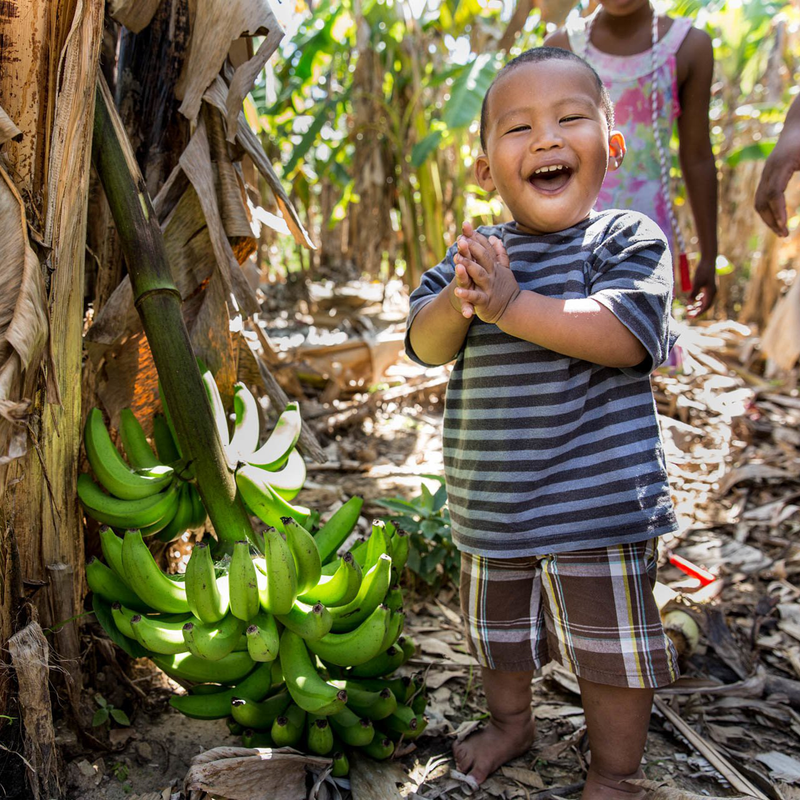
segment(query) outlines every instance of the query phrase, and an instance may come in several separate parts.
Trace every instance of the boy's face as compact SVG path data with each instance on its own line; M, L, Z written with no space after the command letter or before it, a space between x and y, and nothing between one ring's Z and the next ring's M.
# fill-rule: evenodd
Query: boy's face
M586 218L596 199L607 170L618 168L625 151L624 139L619 132L609 132L595 80L590 71L577 62L553 59L541 62L521 64L495 82L489 99L486 150L476 161L476 177L482 188L499 192L521 230L538 234L566 229Z

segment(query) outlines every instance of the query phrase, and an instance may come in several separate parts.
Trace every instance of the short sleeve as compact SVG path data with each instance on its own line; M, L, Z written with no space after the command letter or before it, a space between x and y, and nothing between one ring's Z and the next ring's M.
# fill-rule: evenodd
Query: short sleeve
M666 360L675 338L670 331L670 319L673 285L672 261L668 244L660 228L649 218L637 212L625 212L615 219L597 248L590 276L589 295L610 310L641 343L647 352L647 357L636 367L622 369L623 373L632 377L643 377L650 374Z
M453 244L448 250L443 260L436 266L424 273L419 287L413 291L410 297L410 308L406 326L405 345L405 351L412 360L424 366L437 366L421 360L414 351L410 339L410 330L414 320L423 307L436 298L439 293L448 286L455 276L455 265L453 259L457 249Z

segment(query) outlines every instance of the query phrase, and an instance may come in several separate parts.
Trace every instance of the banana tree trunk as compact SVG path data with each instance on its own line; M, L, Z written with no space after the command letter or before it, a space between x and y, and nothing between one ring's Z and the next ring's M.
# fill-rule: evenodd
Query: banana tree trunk
M172 278L161 231L136 160L107 86L101 76L98 82L94 127L93 160L108 200L129 270L135 303L144 327L182 451L194 466L198 488L223 550L230 551L234 541L253 536L252 528L241 500L237 498L235 481L230 471L192 349L181 311L181 298Z

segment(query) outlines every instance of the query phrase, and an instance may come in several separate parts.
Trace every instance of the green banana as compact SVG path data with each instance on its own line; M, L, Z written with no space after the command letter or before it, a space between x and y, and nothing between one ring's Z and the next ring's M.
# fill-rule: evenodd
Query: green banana
M256 616L259 610L259 590L256 573L256 568L250 553L250 543L244 539L235 542L228 575L229 579L230 609L234 616L246 622Z
M400 636L397 641L397 643L403 651L403 664L407 663L416 653L416 644L410 636Z
M137 641L150 652L166 655L185 653L188 649L181 631L187 618L177 622L169 622L136 614L130 618L130 626Z
M187 484L192 505L192 514L187 528L194 530L204 526L207 518L207 513L198 489L194 484Z
M177 654L172 656L162 655L154 655L150 658L160 669L172 677L193 682L215 682L228 685L237 683L251 672L256 665L246 651L235 651L219 661L208 661L204 659L200 659L188 652Z
M309 532L291 517L282 517L281 522L282 528L286 536L286 540L295 563L297 580L297 593L302 593L318 584L321 574L321 561L315 541Z
M404 627L406 614L401 611L399 612L390 612L389 622L387 624L386 631L380 651L385 651L391 646L397 643Z
M190 611L184 584L171 579L161 571L143 540L140 531L128 530L123 541L123 567L128 583L140 597L146 597L151 606L162 612L171 613L181 613Z
M103 598L111 604L118 601L127 607L139 611L153 611L151 607L141 599L138 594L118 577L113 570L94 557L91 557L85 568L87 583L92 592Z
M376 691L380 691L385 688L390 689L396 698L399 704L406 704L417 690L417 687L409 676L404 676L397 678L368 679L362 678L355 680L351 679L346 682L348 685L353 684L357 685L365 689Z
M254 467L246 465L239 468L236 472L236 481L240 494L250 510L266 524L272 527L280 528L280 519L284 516L291 516L303 526L308 519L310 512L304 507L292 505L281 497L269 484L269 473Z
M171 464L181 459L181 455L177 443L172 434L167 418L164 414L155 414L153 418L153 438L159 459L162 463Z
M111 568L121 582L128 586L125 576L122 564L122 551L123 539L107 526L103 525L98 531L101 543L101 549L107 565Z
M319 715L326 715L334 713L344 708L347 698L346 691L338 689L323 679L318 673L303 639L288 629L282 633L280 644L280 662L287 688L295 703L305 711Z
M346 605L334 608L330 610L333 620L332 631L337 632L351 630L363 622L384 599L388 590L391 570L391 558L385 554L381 554L376 564L370 569L365 574L358 594L355 599Z
M279 650L279 633L274 616L261 610L256 616L246 630L247 642L247 648L253 660L262 662L273 661L277 658Z
M236 722L248 728L259 730L265 730L270 729L275 719L287 709L291 702L291 698L288 691L284 690L259 702L253 701L246 698L235 697L231 700L230 712Z
M240 736L244 733L246 729L241 725L234 721L232 717L228 716L226 720L226 724L232 736Z
M332 764L331 777L346 777L350 771L350 764L347 756L344 751L337 747L335 742L334 747L334 751L332 754Z
M158 531L152 531L157 534L156 538L160 541L168 543L173 541L183 535L189 527L193 512L191 495L189 491L190 485L182 481L179 487L179 496L177 509L175 514L169 522L162 528Z
M111 439L99 408L93 408L87 417L84 432L84 441L87 457L94 473L105 488L116 497L125 500L135 500L149 497L161 491L172 481L174 471L171 467L162 465L134 471L121 456Z
M306 723L306 742L308 750L312 753L323 756L329 754L333 749L333 732L327 717L309 714Z
M288 707L283 714L277 717L274 721L270 732L275 745L279 747L294 746L299 742L303 734L306 718L306 712L292 702Z
M368 678L374 678L391 674L403 663L404 655L402 649L393 645L369 661L354 667L350 670L349 674L355 677Z
M366 620L353 630L345 633L329 633L318 640L307 642L309 650L325 662L345 667L366 663L382 652L382 646L391 612L385 605L379 605Z
M227 449L229 462L235 466L239 461L243 461L257 449L259 436L259 418L258 401L244 384L239 382L234 385L234 406L235 418L233 435Z
M201 373L202 381L212 410L216 427L218 431L223 448L229 447L229 436L227 415L221 398L217 384L211 371L207 369Z
M264 533L264 553L263 572L266 576L266 585L259 592L261 606L267 611L276 615L286 615L291 612L297 593L297 577L295 563L288 544L277 530L269 527ZM262 566L262 561L258 560L256 566Z
M270 734L266 731L255 731L251 729L245 729L241 736L242 746L249 748L272 748L274 744Z
M255 701L261 701L267 696L272 687L272 672L270 664L261 664L235 686L209 696L192 694L180 696L174 695L170 698L170 704L179 711L189 717L200 719L220 719L226 717L230 714L231 701L234 697L245 698Z
M392 552L393 566L401 575L407 561L409 552L411 535L402 529L398 527L392 535L390 540Z
M125 608L119 601L115 601L111 606L113 620L118 630L125 636L131 639L136 638L130 623L131 618L138 612Z
M334 685L340 686L348 691L348 707L360 716L375 720L379 720L387 717L394 712L398 704L397 699L391 689L385 687L379 691L373 691L364 687L354 680L334 681Z
M344 743L351 746L362 747L370 743L374 736L375 731L371 720L360 717L347 707L342 711L330 716L330 722L334 731Z
M124 408L120 411L119 426L119 434L130 465L135 469L145 469L164 465L155 455L147 440L141 425L133 412L130 408Z
M395 746L391 739L386 736L376 735L370 743L362 748L364 753L375 760L385 760L392 756L394 752Z
M319 640L327 635L331 629L332 619L329 611L321 603L309 606L297 600L288 613L275 615L278 621L286 628L292 631L309 643Z
M202 541L194 545L185 572L185 586L187 602L193 615L206 624L212 624L224 618L229 608L228 575L217 579L215 569L208 542Z
M317 585L298 597L302 601L308 603L320 602L329 607L336 607L348 604L355 599L361 586L362 578L362 569L353 558L352 554L348 552L341 557L338 564L331 562L337 567L331 575L322 575Z
M392 611L400 611L403 606L403 596L401 588L399 584L392 584L390 587L384 602Z
M178 497L177 487L174 483L165 490L140 499L123 499L105 494L89 475L84 473L78 476L77 487L79 498L88 515L100 522L119 529L142 528L153 525L164 519L170 519L177 509Z
M285 464L278 470L265 473L265 479L276 493L286 501L290 502L298 495L304 484L307 476L307 468L304 459L297 450L292 449ZM311 526L311 518L310 513L307 518L307 524Z
M422 690L413 697L410 705L415 714L419 715L423 715L427 707L428 700L427 691Z
M299 438L302 426L302 422L298 403L290 402L279 417L273 430L267 440L261 447L246 458L247 463L264 470L276 470L284 463Z
M399 706L393 714L378 723L382 732L386 734L388 738L398 738L401 736L407 739L415 739L424 731L427 726L427 722L423 716L416 714L411 706Z
M354 495L339 508L314 536L322 562L324 563L332 557L354 529L357 523L363 503L363 499Z
M365 571L376 563L381 554L387 554L391 559L392 555L390 540L386 532L384 522L377 519L372 522L371 533L365 545L361 545L353 549L353 553L354 557L360 564Z
M188 650L195 656L211 661L217 661L237 649L238 644L246 625L242 620L238 619L232 614L228 614L223 620L206 626L196 618L187 622L182 629L182 636Z

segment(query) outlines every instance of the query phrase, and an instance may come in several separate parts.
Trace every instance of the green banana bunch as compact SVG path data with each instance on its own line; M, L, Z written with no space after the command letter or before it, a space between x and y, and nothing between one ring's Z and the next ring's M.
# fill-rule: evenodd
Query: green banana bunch
M116 576L126 587L130 588L125 576L124 569L122 563L122 555L123 539L119 536L110 528L104 525L98 531L101 543L101 549L107 565L113 571Z
M160 414L156 413L153 418L153 438L158 457L162 463L169 464L173 464L181 459L180 451L176 440L173 436L170 425L165 414Z
M284 464L297 442L302 428L302 421L299 409L299 405L295 402L289 402L279 417L273 430L264 444L257 450L248 455L245 460L249 464L264 470L276 470Z
M403 677L389 679L385 678L379 679L370 679L360 678L354 681L351 679L345 682L349 685L353 683L365 689L376 691L380 691L385 688L390 689L396 698L399 704L407 704L418 688L409 676L401 676Z
M344 777L348 775L350 771L350 765L349 760L345 752L338 747L335 742L334 747L334 751L332 755L332 766L331 775L334 777Z
M386 632L380 649L385 651L391 646L397 644L405 624L405 613L401 611L397 612L390 612L390 617L386 628ZM404 654L404 662L405 660L405 652Z
M403 604L403 594L400 585L395 583L391 585L388 592L384 603L393 611L401 611Z
M252 394L243 383L239 382L234 385L234 408L235 418L233 434L227 449L228 460L234 467L255 451L258 445L259 433L259 421L258 402Z
M370 743L362 748L364 753L376 760L385 760L391 757L394 753L395 745L391 739L384 735L376 735Z
M406 739L415 739L427 728L427 722L423 716L416 714L411 706L399 706L393 714L378 723L381 730L387 737L398 740L401 736Z
M259 702L244 698L234 697L231 701L230 712L235 721L244 726L256 730L269 730L277 717L281 715L287 709L291 702L291 697L285 689Z
M262 610L256 616L246 630L248 652L254 661L265 662L272 662L278 657L279 649L279 631L274 616Z
M143 601L138 594L119 578L113 570L93 556L86 564L85 571L88 585L92 592L98 595L110 603L118 601L129 608L144 612L154 610Z
M283 714L276 718L271 728L270 733L275 745L279 747L294 747L301 739L305 730L306 712L292 702Z
M164 672L171 677L186 681L203 683L214 682L229 685L237 684L255 668L256 664L245 650L233 652L218 661L210 661L196 657L188 652L177 654L172 656L156 655L151 656L151 660Z
M172 482L174 471L171 467L161 465L132 469L120 455L109 434L99 408L93 408L88 414L84 430L84 440L85 450L92 470L102 485L115 497L124 500L138 500L150 497L164 489Z
M348 694L347 706L360 716L373 720L381 720L394 713L398 705L398 701L391 689L387 687L377 690L369 689L357 680L350 679L342 681L332 681L333 685L345 689Z
M271 748L275 745L268 731L255 731L251 729L246 729L241 736L242 745L247 748L259 748L264 749Z
M230 613L221 621L206 626L198 619L189 620L182 627L182 637L187 649L197 657L212 661L218 661L236 649L246 626L245 622Z
M328 635L332 624L331 614L321 603L309 606L297 600L287 615L275 615L278 621L287 629L295 633L310 644Z
M297 593L302 593L317 585L321 576L321 560L317 546L311 534L292 517L282 517L281 522L282 529L286 536L286 540L295 563L297 580Z
M177 613L190 612L184 584L170 578L161 571L138 530L127 530L123 541L122 560L126 580L139 597L146 597L150 605L157 610L168 613Z
M391 674L393 672L402 665L404 658L404 654L402 649L393 645L370 660L349 670L349 675L362 678L374 678Z
M228 574L229 582L230 609L232 614L239 619L246 622L256 616L259 610L259 586L257 580L257 570L250 553L250 543L244 539L235 543Z
M337 551L355 528L358 520L363 503L363 498L354 496L341 506L321 528L313 535L322 561L327 562Z
M400 576L406 564L408 557L411 537L406 531L400 528L396 528L395 532L391 536L390 542L392 553L393 567Z
M344 709L347 699L347 692L337 688L323 679L318 673L303 639L288 629L281 634L280 647L280 661L287 688L294 702L307 712L318 715L328 715Z
M375 519L372 523L371 533L367 541L353 548L353 554L355 559L362 567L365 571L375 564L381 554L387 554L391 559L392 555L390 538L386 531L385 522Z
M212 624L223 619L229 611L229 579L227 575L218 579L208 542L202 541L195 544L186 567L184 584L185 586L187 602L193 615L206 624Z
M129 462L134 470L166 466L163 462L156 457L147 441L143 428L130 408L124 408L120 411L119 432L122 443Z
M166 655L184 653L189 650L184 640L182 629L188 619L189 615L178 621L165 621L161 619L136 614L129 618L129 624L135 639L150 652Z
M389 608L379 604L365 621L352 630L344 633L328 633L316 641L307 641L308 649L325 662L345 667L353 666L366 663L379 654L385 637L390 615Z
M358 747L362 747L372 742L375 732L371 719L360 717L347 707L341 711L330 716L330 723L336 735L347 745Z
M270 473L253 466L247 465L240 467L236 472L236 482L240 493L248 508L267 525L276 528L281 528L281 517L290 516L302 525L307 523L310 513L309 509L299 506L293 506L278 493L270 484Z
M416 715L423 715L427 707L428 699L427 693L423 688L413 697L410 706Z
M397 641L397 645L402 649L404 658L403 663L407 663L416 653L416 644L410 636L400 636Z
M334 744L333 739L333 732L327 716L317 716L313 714L309 714L306 723L306 743L308 750L312 753L323 756L329 754L333 749Z
M385 598L389 587L391 567L391 558L384 553L378 558L377 563L366 572L356 598L348 604L330 609L333 620L332 631L337 632L351 630L361 624Z
M135 635L131 625L131 620L138 612L125 607L118 601L111 604L112 617L117 628L124 636L135 640Z
M267 611L276 615L287 615L291 612L297 593L297 574L294 560L288 544L276 529L268 528L264 533L264 559L257 560L256 567L266 578L266 585L259 593L261 606Z
M300 600L306 603L314 603L319 602L328 607L336 607L346 605L355 599L361 586L362 580L362 570L349 551L341 557L338 563L332 562L334 570L330 575L321 574L318 584L299 596Z

